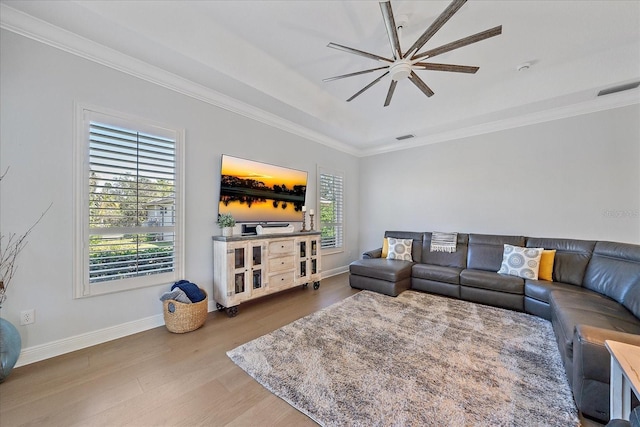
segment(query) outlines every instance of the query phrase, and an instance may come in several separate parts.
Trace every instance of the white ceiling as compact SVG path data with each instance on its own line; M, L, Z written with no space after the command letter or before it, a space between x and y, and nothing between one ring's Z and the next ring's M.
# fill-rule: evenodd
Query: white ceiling
M1 27L23 34L188 93L358 155L371 154L600 109L640 102L640 89L596 98L598 90L640 80L640 1L567 1L469 0L422 49L432 48L502 24L503 34L438 56L435 62L480 66L477 74L417 71L436 94L428 99L408 80L399 81L390 107L382 107L391 80L387 77L351 102L344 101L378 76L379 72L324 83L321 79L380 66L376 61L325 47L330 41L390 58L391 52L378 1L2 1ZM391 1L395 17L406 15L409 21L401 36L402 47L406 50L447 6L449 1L396 1ZM416 137L399 143L394 138L410 133ZM529 61L532 68L518 72L516 66ZM122 65L124 55L141 60Z

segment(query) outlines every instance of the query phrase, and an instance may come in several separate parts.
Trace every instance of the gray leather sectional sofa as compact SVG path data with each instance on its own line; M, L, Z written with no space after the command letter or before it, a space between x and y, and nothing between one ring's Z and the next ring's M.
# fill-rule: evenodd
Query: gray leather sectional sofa
M605 422L609 420L609 396L610 356L604 345L604 340L614 340L640 346L640 245L599 241L458 233L456 252L431 252L431 232L386 231L384 236L412 240L412 261L389 260L380 258L382 248L365 252L362 259L350 264L350 284L352 288L367 289L394 296L408 289L418 290L529 313L551 321L565 369L578 408L584 415ZM556 249L552 281L532 280L497 273L502 263L504 244L524 247Z

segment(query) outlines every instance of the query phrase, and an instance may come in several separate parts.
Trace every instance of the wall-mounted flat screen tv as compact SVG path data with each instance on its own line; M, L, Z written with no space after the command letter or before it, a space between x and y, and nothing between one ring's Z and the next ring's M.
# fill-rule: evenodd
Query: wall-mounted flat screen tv
M307 172L231 156L223 154L221 165L221 175L219 209L219 213L229 213L233 215L237 222L289 222L302 221L302 208L305 203L307 180Z

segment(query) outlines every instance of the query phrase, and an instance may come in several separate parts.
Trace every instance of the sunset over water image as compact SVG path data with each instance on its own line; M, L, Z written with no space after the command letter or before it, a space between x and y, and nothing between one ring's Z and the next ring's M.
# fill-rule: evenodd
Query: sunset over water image
M221 173L219 212L232 214L236 220L241 222L254 221L299 221L306 194L307 172L235 157L223 155Z

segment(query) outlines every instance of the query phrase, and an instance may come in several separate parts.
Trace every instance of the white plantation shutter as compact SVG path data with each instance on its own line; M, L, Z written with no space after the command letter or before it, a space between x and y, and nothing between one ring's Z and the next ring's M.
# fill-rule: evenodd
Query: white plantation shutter
M342 174L337 172L320 169L319 178L320 205L319 208L321 239L321 248L342 248L343 244L343 227L344 217L343 206L344 178Z
M180 274L180 212L180 194L178 182L178 149L177 132L146 125L138 125L97 113L85 111L83 116L84 175L84 196L79 208L83 220L82 283L76 286L76 296L86 296L172 282L178 279Z
M175 212L175 141L91 121L89 143L90 153L89 256L90 260L89 279L91 283L101 281L169 272L173 271L174 257L174 220L170 217L160 225L147 216L154 206L171 208Z

